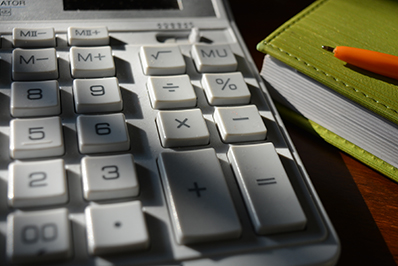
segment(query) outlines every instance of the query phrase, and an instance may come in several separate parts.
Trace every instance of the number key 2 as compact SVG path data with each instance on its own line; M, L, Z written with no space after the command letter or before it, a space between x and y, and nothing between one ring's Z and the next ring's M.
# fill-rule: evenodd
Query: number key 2
M64 162L61 158L55 160L28 162L15 162L9 165L8 200L10 205L14 207L28 207L50 205L65 203L68 199Z

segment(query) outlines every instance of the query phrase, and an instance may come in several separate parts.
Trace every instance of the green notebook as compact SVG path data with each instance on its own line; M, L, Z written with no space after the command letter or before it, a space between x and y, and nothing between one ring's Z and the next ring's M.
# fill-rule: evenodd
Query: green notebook
M398 124L398 81L380 76L364 70L355 69L346 66L346 63L334 57L331 53L320 48L324 45L329 46L349 46L377 51L398 56L398 1L390 0L321 0L314 3L280 27L258 45L258 50L271 55L291 66L310 77L315 79L395 123Z
M270 55L311 78L323 84L347 98L398 125L398 81L363 70L350 65L334 57L333 54L322 49L323 45L334 47L339 46L349 46L382 52L398 56L398 1L392 0L318 0L287 22L258 44L258 50ZM386 163L354 145L350 144L351 148L344 144L344 138L340 144L332 143L331 139L338 137L329 129L318 130L319 134L333 144L395 180L398 181L398 168ZM316 123L312 123L313 128L317 127ZM398 158L398 146L396 156ZM336 136L330 137L331 134Z

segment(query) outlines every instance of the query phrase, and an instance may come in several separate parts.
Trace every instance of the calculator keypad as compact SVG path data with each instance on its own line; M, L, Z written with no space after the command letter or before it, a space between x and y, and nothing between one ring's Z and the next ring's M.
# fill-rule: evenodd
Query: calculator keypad
M200 43L199 29L194 29L187 40L180 43L162 43L157 41L158 33L110 32L105 26L94 27L69 27L66 33L57 34L58 43L53 45L52 29L44 28L37 30L41 37L36 39L27 35L28 29L16 28L13 35L15 47L10 47L10 105L8 182L7 247L7 257L10 262L29 262L60 261L99 264L111 255L111 262L125 264L124 258L129 258L128 264L140 263L157 265L192 260L212 254L225 254L278 246L278 240L268 241L276 235L289 232L301 233L309 224L280 158L281 150L287 157L291 156L273 115L261 93L261 89L243 58L241 48L229 36L216 43ZM294 240L280 240L286 245L295 244ZM231 34L218 30L214 35ZM134 34L143 36L142 42L136 38Z

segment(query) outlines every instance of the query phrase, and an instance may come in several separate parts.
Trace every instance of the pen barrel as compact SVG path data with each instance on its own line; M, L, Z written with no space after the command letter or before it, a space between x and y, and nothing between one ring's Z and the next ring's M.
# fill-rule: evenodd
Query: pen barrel
M334 55L335 57L348 63L361 68L378 74L396 79L398 79L398 56L362 49L350 47L343 46L339 46L334 49Z

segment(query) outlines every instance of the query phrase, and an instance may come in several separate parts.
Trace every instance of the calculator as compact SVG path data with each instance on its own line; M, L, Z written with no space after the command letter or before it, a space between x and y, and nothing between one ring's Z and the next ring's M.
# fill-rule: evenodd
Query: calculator
M127 1L91 0L14 0L0 2L0 265L146 265L227 266L248 265L334 265L337 261L341 250L338 238L290 139L279 115L236 27L227 2L220 0L144 0Z

